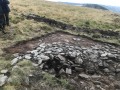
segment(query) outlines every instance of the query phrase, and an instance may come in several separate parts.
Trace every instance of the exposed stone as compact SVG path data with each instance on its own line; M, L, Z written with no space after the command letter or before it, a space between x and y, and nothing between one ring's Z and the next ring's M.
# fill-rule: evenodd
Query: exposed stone
M83 60L79 57L78 56L75 60L76 63L78 64L82 64L83 62Z
M90 76L85 74L79 74L79 77L83 79L87 79L91 77Z
M8 78L7 76L1 75L0 76L0 86L3 86L6 82Z
M107 56L110 58L115 58L117 57L113 54L109 53Z
M104 71L106 73L110 73L110 70L107 68L105 68Z
M79 38L73 38L73 40L78 41L82 40Z
M120 80L120 65L119 67L120 61L120 57L119 59L120 54L119 54L117 49L113 47L106 44L107 45L94 45L90 47L80 46L76 46L66 43L54 42L56 43L49 44L43 43L41 44L33 50L28 52L27 53L22 55L18 54L17 59L16 57L12 65L15 65L18 61L23 59L25 58L31 61L33 61L33 66L39 67L38 68L42 71L44 71L54 75L54 76L59 77L69 77L69 78L73 77L77 77L77 79L73 78L75 81L75 82L80 79L82 80L83 84L79 84L82 89L85 90L109 90L110 86L109 87L110 82L112 82L116 80ZM114 84L117 89L118 89L119 85L114 83L113 82L112 89L114 90ZM75 37L74 41L78 40ZM114 77L111 80L110 76ZM80 74L80 73L84 73L85 74ZM108 78L108 82L107 80ZM105 83L104 81L105 79ZM105 85L106 83L106 87ZM77 83L76 84L77 86Z
M66 73L68 74L72 74L72 70L70 68L66 68Z
M59 74L64 74L65 73L64 69L61 69L59 72Z
M96 89L99 90L106 90L100 86L101 85L96 85Z
M35 50L31 51L32 55L33 53L35 57L36 56L39 54L38 51L39 50Z
M119 73L120 71L120 69L116 69L116 72Z
M65 57L64 57L60 55L56 56L61 60L65 62L66 61Z
M49 57L43 54L42 53L39 57L44 61L46 61L50 59Z
M115 86L116 89L120 89L120 81L116 81L114 82Z
M24 58L21 56L16 57L20 60Z
M46 51L45 54L51 54L53 52L51 51Z
M71 58L75 58L77 56L77 52L73 51L74 52L69 52L69 54Z
M105 52L106 53L101 54L101 57L105 57L109 54Z
M91 78L97 79L102 77L99 75L92 75Z
M74 70L80 73L84 71L84 69L79 67L73 67L76 69Z
M26 54L25 56L25 60L26 59L30 60L32 58L31 55L32 54Z
M15 58L11 61L11 65L15 65L19 60L18 58Z
M43 43L39 45L39 47L44 48L45 48L45 45L47 44Z
M8 72L8 70L1 70L1 74L7 74Z
M33 66L38 67L39 64L32 63Z
M39 59L38 62L39 66L41 64L43 60L41 59Z
M99 85L101 85L101 82L99 81L94 81L94 84Z
M63 50L64 49L60 48L56 50L58 53L62 52Z
M91 90L95 90L95 87L93 86L89 89Z

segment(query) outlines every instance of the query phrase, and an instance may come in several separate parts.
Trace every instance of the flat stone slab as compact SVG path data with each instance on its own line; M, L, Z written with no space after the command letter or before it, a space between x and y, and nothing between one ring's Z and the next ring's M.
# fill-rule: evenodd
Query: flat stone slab
M0 86L3 86L6 82L8 78L7 76L1 75L0 76Z

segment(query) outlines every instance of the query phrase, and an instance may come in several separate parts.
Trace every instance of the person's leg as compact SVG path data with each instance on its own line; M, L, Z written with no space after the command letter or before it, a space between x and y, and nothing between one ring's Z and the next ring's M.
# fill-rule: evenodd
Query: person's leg
M0 31L1 31L5 34L6 34L5 29L5 20L6 20L4 15L0 15Z
M5 34L6 34L5 30L5 26L3 24L2 28L2 32Z
M6 26L5 21L6 23L5 19L6 20L4 15L3 14L3 19L2 30L3 33L6 34L5 29L5 24Z
M6 23L7 26L9 26L9 13L5 13Z

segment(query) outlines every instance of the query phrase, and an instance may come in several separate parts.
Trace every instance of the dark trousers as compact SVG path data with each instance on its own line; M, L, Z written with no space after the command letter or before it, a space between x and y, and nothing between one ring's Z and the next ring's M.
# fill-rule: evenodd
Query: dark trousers
M5 25L9 26L9 13L5 13L4 16L5 14Z

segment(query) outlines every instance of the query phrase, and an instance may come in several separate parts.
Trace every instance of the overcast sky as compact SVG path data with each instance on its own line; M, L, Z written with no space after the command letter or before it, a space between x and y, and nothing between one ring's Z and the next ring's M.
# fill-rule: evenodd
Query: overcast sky
M116 6L120 6L120 0L47 0L49 1L53 1L58 2L59 1L64 2L68 2L81 3L89 3L98 4L107 5Z

